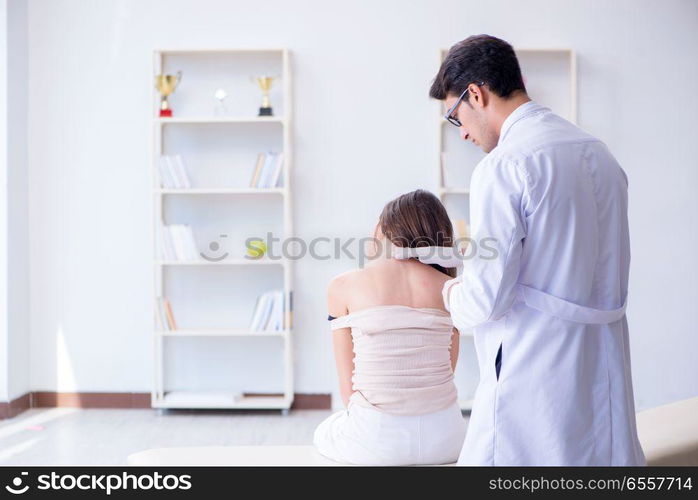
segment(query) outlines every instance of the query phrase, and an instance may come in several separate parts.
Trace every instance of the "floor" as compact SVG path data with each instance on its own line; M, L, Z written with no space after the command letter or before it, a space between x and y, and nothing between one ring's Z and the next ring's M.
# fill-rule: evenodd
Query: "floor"
M92 409L52 408L29 410L12 419L0 421L0 465L124 465L129 454L150 448L172 446L239 445L278 445L311 444L314 428L332 412L328 410L297 410L284 417L278 412L216 412L164 411L145 409Z

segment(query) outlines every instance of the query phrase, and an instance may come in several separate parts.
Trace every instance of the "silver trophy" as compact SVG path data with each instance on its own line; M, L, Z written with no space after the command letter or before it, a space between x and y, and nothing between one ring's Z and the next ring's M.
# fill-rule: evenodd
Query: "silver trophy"
M217 102L214 109L214 116L228 116L228 109L225 103L225 100L228 96L227 92L224 89L220 88L214 92L214 97Z

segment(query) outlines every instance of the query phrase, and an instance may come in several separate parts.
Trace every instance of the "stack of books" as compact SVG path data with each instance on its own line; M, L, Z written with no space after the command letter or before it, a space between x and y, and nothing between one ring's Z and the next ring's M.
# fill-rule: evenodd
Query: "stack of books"
M284 311L285 299L283 290L273 290L263 294L258 297L256 305L250 325L250 331L283 331L288 323L288 318L285 319Z
M158 159L157 164L161 182L161 187L167 189L189 189L191 185L184 162L181 155L161 155Z
M161 297L157 297L157 306L155 316L157 330L161 331L168 330L176 330L177 328L172 309L171 304L168 299Z
M182 261L199 260L199 255L191 226L179 224L173 224L171 225L165 225L161 226L161 256L164 261Z
M282 186L282 179L283 153L268 152L266 153L259 153L250 183L250 187L257 188L273 188Z

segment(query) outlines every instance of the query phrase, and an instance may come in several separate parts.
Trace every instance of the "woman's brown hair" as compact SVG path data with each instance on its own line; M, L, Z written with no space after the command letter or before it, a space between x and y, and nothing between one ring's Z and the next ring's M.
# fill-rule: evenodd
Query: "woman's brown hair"
M428 246L451 247L454 243L453 230L451 222L445 208L439 199L429 191L419 189L400 196L386 204L379 218L378 226L385 237L396 246L413 248ZM452 277L456 276L456 268L445 268L436 264L429 264L434 268Z

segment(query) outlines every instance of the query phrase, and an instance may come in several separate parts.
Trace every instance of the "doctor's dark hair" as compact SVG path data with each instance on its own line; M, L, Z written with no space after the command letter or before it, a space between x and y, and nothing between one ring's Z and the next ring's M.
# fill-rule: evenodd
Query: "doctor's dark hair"
M525 86L517 57L512 46L504 40L485 34L471 36L451 47L442 64L434 80L429 93L430 97L443 101L449 94L458 96L466 89L469 84L483 82L488 85L490 91L503 98L507 98L514 92L518 90L525 91Z
M396 246L412 248L428 246L439 246L450 247L454 245L453 228L449 217L444 206L436 196L428 191L419 189L402 195L386 204L379 218L378 226L385 237ZM455 277L457 272L455 268L445 268L436 264L429 265L451 277Z

